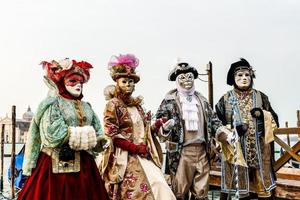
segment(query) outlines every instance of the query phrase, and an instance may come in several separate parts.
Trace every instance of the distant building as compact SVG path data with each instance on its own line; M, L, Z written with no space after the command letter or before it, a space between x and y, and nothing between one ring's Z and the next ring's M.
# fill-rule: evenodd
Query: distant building
M16 119L16 143L25 143L30 123L33 117L33 112L32 112L30 107L28 107L27 112L24 113L22 117L22 119ZM2 131L2 124L6 125L5 126L4 133L4 142L7 143L11 143L12 139L12 119L7 116L4 118L0 119L0 131Z

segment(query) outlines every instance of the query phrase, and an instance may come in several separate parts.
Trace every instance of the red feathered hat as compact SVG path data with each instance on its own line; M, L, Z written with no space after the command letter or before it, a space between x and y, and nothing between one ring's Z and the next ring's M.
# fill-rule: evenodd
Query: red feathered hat
M84 80L84 82L88 82L90 75L89 71L92 67L93 66L89 63L85 61L78 62L75 60L71 60L67 58L59 61L52 60L51 62L43 61L42 60L41 64L46 71L46 76L51 79L54 83L58 83L64 78L72 74L78 74L83 76Z

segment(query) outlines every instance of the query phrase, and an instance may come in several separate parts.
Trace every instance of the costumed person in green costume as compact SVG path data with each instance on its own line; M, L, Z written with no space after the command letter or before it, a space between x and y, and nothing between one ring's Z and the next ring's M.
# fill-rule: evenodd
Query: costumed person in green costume
M251 199L250 194L255 193L259 199L272 199L271 193L275 186L275 175L272 163L274 162L273 158L274 152L273 143L274 139L273 135L273 131L278 125L278 116L273 110L267 96L263 93L253 88L253 80L255 76L253 69L247 61L242 58L238 62L232 63L227 75L227 84L234 88L227 92L219 101L216 106L216 111L219 118L222 122L228 128L236 131L237 135L237 152L233 154L233 147L227 143L221 143L223 156L222 155L221 199L226 199L228 193L239 193L240 198L245 199ZM238 182L238 188L235 186ZM234 161L235 155L237 159Z
M103 145L107 142L104 138L99 120L89 103L82 101L83 96L82 94L83 84L89 81L91 64L84 61L78 62L74 60L65 59L60 61L42 62L43 67L46 72L44 79L50 90L47 97L41 102L31 123L27 137L25 151L23 167L23 174L29 176L18 196L19 200L23 199L34 200L63 200L86 199L92 200L101 199L106 200L108 197L101 177L94 159L95 155L99 152L103 151Z

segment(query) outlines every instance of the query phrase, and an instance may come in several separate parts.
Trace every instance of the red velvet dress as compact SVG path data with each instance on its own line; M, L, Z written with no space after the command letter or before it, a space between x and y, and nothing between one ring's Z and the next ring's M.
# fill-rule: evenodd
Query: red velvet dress
M32 174L27 180L23 188L20 192L18 196L18 200L87 200L104 200L108 199L104 184L102 180L95 162L93 156L82 150L81 152L80 172L74 173L62 173L56 174L52 173L52 166L51 157L42 152L40 154L38 160L37 165Z

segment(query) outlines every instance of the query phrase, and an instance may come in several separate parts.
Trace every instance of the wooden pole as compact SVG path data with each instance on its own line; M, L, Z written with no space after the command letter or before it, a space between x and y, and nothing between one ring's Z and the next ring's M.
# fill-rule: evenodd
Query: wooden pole
M291 146L290 143L290 137L288 132L287 135L287 142L289 146ZM288 122L286 120L285 125L285 127L288 128Z
M297 110L297 127L300 127L300 110Z
M214 108L213 99L213 75L212 64L209 60L209 64L208 62L207 67L208 83L208 99L210 104L212 108Z
M16 128L16 106L12 106L12 141L11 158L11 193L13 200L15 197L14 182L15 176L14 178L15 170L15 144Z
M297 127L300 127L300 110L297 110ZM298 140L300 140L300 134L298 134Z
M1 167L0 182L0 190L2 193L3 189L3 177L4 161L4 133L5 125L3 124L2 123L1 139L1 144L0 142L1 148L0 146L1 150Z

